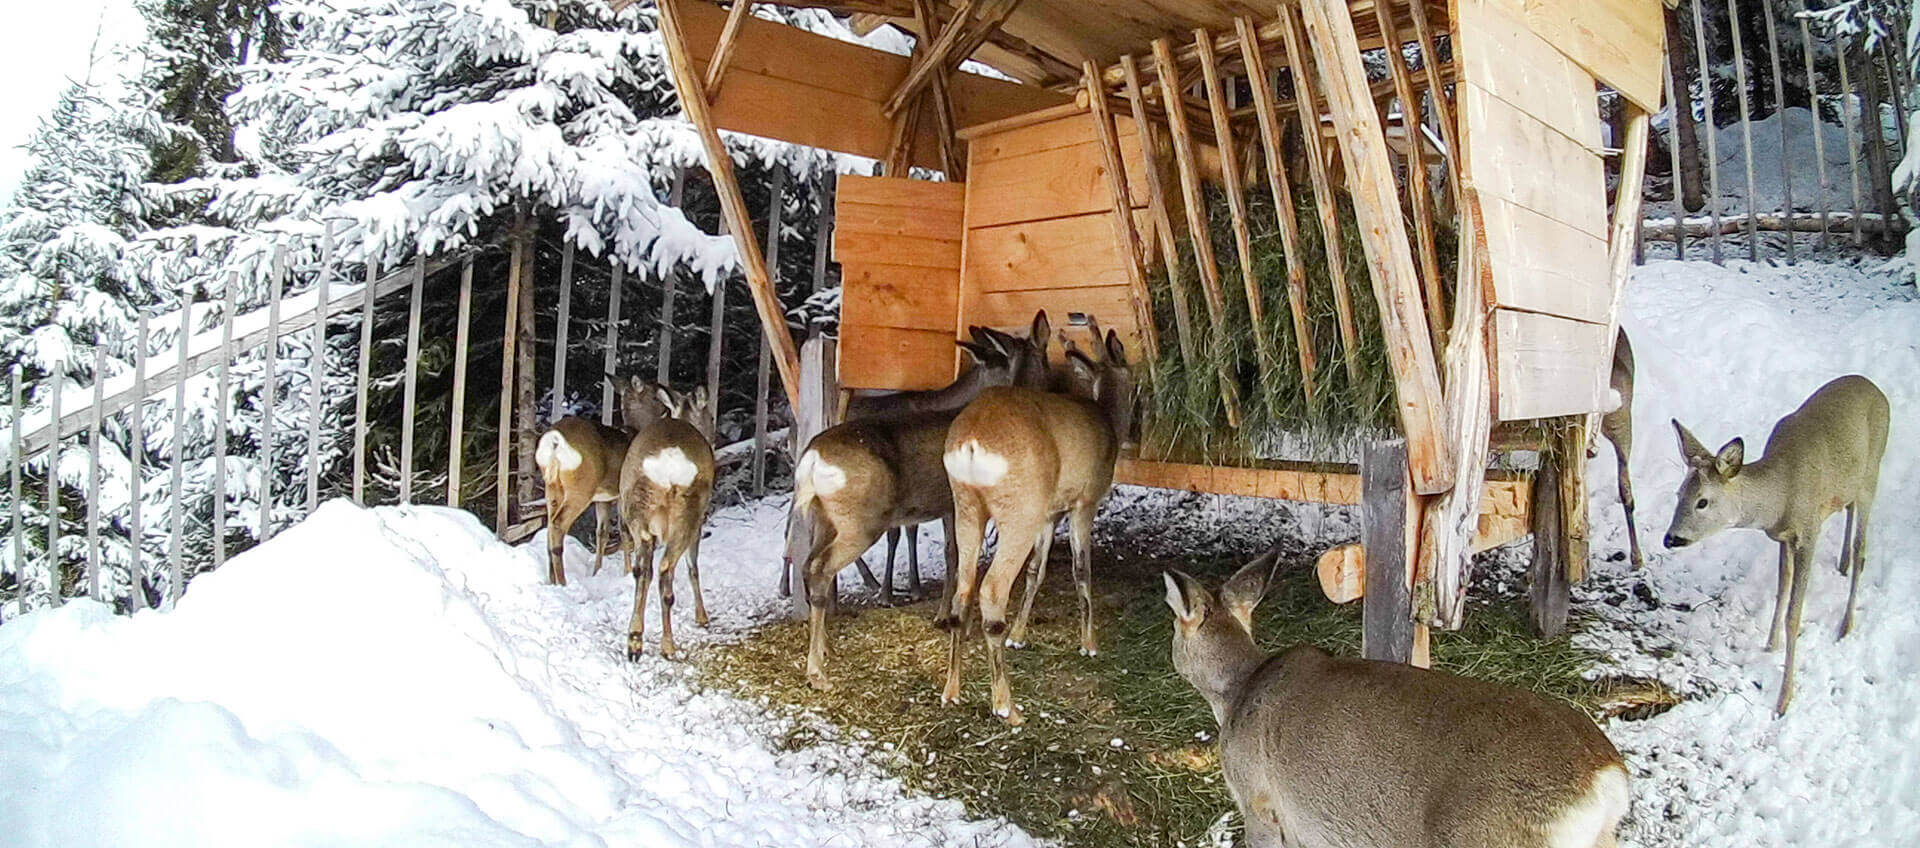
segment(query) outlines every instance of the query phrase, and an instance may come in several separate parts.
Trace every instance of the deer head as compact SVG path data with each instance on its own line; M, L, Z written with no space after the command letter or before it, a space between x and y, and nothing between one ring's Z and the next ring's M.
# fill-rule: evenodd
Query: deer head
M1233 692L1240 687L1248 672L1266 659L1253 638L1252 613L1264 595L1279 553L1275 548L1252 561L1229 578L1216 595L1191 576L1174 569L1162 573L1166 586L1166 601L1175 617L1172 639L1172 661L1177 672L1204 697L1213 708L1216 720L1220 720Z
M1742 502L1739 476L1744 466L1744 448L1742 438L1733 438L1716 453L1710 452L1677 420L1672 420L1687 473L1680 487L1674 514L1665 538L1666 545L1671 548L1682 547L1739 523L1742 518Z

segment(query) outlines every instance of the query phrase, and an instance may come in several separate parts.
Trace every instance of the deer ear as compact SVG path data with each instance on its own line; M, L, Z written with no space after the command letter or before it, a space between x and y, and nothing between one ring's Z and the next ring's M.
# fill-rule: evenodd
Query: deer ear
M1030 328L1029 339L1037 345L1044 347L1051 335L1051 325L1046 313L1044 309L1037 311Z
M1125 362L1125 348L1116 331L1109 328L1106 333L1105 340L1105 351L1108 362L1116 364Z
M1177 623L1184 630L1190 630L1204 618L1206 607L1206 594L1193 578L1177 570L1168 570L1162 572L1166 590L1166 602L1173 612Z
M1738 474L1743 466L1744 448L1742 439L1737 437L1725 444L1713 458L1713 464L1716 472L1723 478L1729 478Z
M1267 552L1241 568L1223 585L1220 593L1221 599L1229 614L1245 628L1248 633L1252 633L1252 613L1263 597L1278 559L1278 548Z
M978 364L983 364L988 361L989 352L986 346L963 340L956 340L956 345L968 354L973 361Z
M672 390L661 384L654 387L657 398L669 417L680 417L680 407L679 400Z
M1712 456L1696 438L1677 419L1673 419L1672 424L1676 432L1680 451L1686 464L1693 467L1702 467L1710 461Z

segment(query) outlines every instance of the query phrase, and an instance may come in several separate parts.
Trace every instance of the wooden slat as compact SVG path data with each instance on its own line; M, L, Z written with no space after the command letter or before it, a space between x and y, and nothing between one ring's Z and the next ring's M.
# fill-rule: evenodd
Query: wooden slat
M146 446L144 412L147 368L149 316L142 310L136 320L134 389L137 400L130 408L126 421L129 443L127 484L129 492L127 534L129 545L129 573L132 609L136 611L148 608L144 587L143 548L145 531L141 514L145 475ZM218 450L214 458L214 491L216 518L212 526L213 534L217 539L224 526L224 450ZM19 393L18 368L14 372L13 416L14 476L11 494L13 503L19 504L18 456L19 444L19 411L23 410ZM215 396L220 440L224 440L224 418L227 405L224 380ZM14 563L22 563L20 533L20 510L15 508L13 530L15 536ZM222 313L223 324L232 316L229 310Z
M1399 125L1405 139L1417 143L1404 143L1407 177L1403 183L1415 226L1416 254L1427 310L1427 317L1436 353L1445 347L1447 321L1445 313L1445 302L1434 230L1433 209L1429 200L1426 159L1427 144L1421 142L1421 104L1401 45L1396 43L1384 51L1394 85L1395 99L1399 105ZM1398 31L1390 3L1376 3L1375 19L1384 34ZM1386 127L1387 117L1382 114L1382 126Z
M966 287L969 292L980 292L1120 284L1126 280L1119 252L1113 240L1105 214L1095 213L969 230L965 247Z
M1249 317L1249 331L1254 340L1257 372L1263 381L1269 379L1274 359L1266 331L1263 298L1257 278L1239 162L1217 59L1212 47L1211 38L1205 30L1196 30L1195 35L1207 103L1221 156L1222 187L1228 202L1237 260L1241 273L1245 299Z
M1595 322L1605 322L1609 306L1606 241L1498 197L1481 197L1493 275L1492 299L1496 305Z
M1366 75L1351 18L1308 2L1306 21L1331 116L1338 131L1362 242L1370 268L1388 360L1394 378L1397 416L1405 439L1412 490L1420 494L1438 494L1453 486L1452 447L1444 438L1439 377L1415 270L1384 138L1370 100Z
M1280 6L1279 11L1283 28L1282 34L1297 99L1303 107L1297 112L1323 245L1325 260L1335 305L1343 363L1351 386L1362 385L1357 352L1357 333L1347 281L1345 251L1341 241L1338 207L1327 171L1328 156L1323 150L1319 116L1321 112L1313 72L1308 63L1305 34L1296 15L1288 7Z
M967 221L970 228L1067 216L1109 210L1112 198L1103 173L1103 152L1082 117L1071 122L1082 124L1088 139L1084 143L995 159L973 160L969 171ZM1147 203L1137 137L1129 131L1119 139L1129 185L1131 206L1142 207Z
M1161 252L1183 363L1191 368L1197 357L1193 335L1190 307L1185 288L1179 284L1180 266L1179 253L1167 197L1152 121L1148 118L1136 61L1132 55L1122 56L1122 66L1129 105L1144 153L1143 172L1148 193L1148 209L1155 242Z
M504 323L496 462L496 533L504 535L509 531L511 483L510 479L514 388L515 345L519 334L517 330L522 270L525 264L521 259L527 245L524 217L516 223L510 237L508 278L504 306Z
M213 488L214 515L212 527L214 568L220 568L226 562L227 503L226 470L229 442L227 423L231 401L231 380L234 320L237 309L238 271L230 272L224 293L220 349L223 353L215 367L216 397L220 400L216 405Z
M1250 19L1243 17L1236 20L1236 27L1241 37L1242 57L1254 102L1260 141L1286 262L1288 279L1288 302L1304 395L1310 400L1315 396L1314 374L1317 358L1305 313L1306 289L1305 266L1299 250L1300 236L1294 209L1290 182L1285 163L1284 135L1263 54L1253 33L1254 25Z
M448 472L447 505L458 508L461 504L464 429L473 275L473 259L469 255L462 264L457 309L453 382L449 413ZM611 296L614 306L610 309L611 317L617 320L620 284L619 270L616 266ZM606 373L612 374L611 343L613 327L609 322L609 362ZM611 381L607 381L608 395L603 401L603 407L611 408Z
M1120 334L1129 358L1136 361L1144 353L1131 307L1132 300L1129 287L1124 284L1074 288L1058 288L977 293L968 303L968 323L1015 332L1028 326L1037 310L1044 309L1051 315L1060 316L1070 311L1086 312L1098 318L1103 326Z
M424 281L426 276L424 255L417 255L413 267L413 280L409 295L409 313L406 342L407 346L404 367L402 415L402 436L400 454L400 503L405 504L412 503L413 453L419 364L420 334L422 318Z
M1602 139L1593 75L1576 65L1528 26L1521 10L1505 5L1514 0L1460 0L1457 16L1461 78L1562 133L1579 144L1597 148Z
M957 320L959 276L956 270L897 265L842 264L841 323L846 324L926 330L952 334ZM860 348L859 340L848 340L843 333L842 348Z
M1460 118L1472 140L1467 156L1478 191L1505 199L1594 236L1605 238L1606 228L1603 163L1597 152L1579 145L1564 134L1471 83L1462 83L1456 87Z
M368 415L370 373L376 297L373 284L377 273L377 259L368 259L364 267L365 278L361 293L360 333L356 381L355 438L353 453L353 499L365 506L364 489L367 473L366 449L370 426ZM238 286L236 279L229 282L231 286ZM230 314L226 320L230 326L232 318ZM504 511L501 518L504 523Z
M1499 308L1494 313L1495 405L1499 421L1587 413L1604 408L1609 372L1607 357L1610 347L1607 325Z
M719 128L880 159L886 157L892 126L883 105L910 66L911 59L748 16L742 20L723 88L712 101L711 116ZM953 73L948 80L956 124L968 126L1072 102L1067 95L969 73ZM729 13L705 2L680 5L677 24L685 35L689 73L698 73L709 63ZM916 137L911 164L938 169L941 165L935 129L929 125Z
M935 239L880 235L839 228L834 235L834 258L843 264L888 264L940 269L959 270L961 258L961 243L957 240Z
M963 224L963 214L961 208L941 209L929 206L887 205L857 202L841 198L835 210L835 232L861 233L888 236L957 240Z
M1616 189L1614 218L1610 234L1606 287L1609 294L1605 317L1607 343L1605 360L1611 368L1628 278L1634 263L1632 245L1637 243L1637 232L1641 224L1642 186L1648 152L1650 115L1637 107L1629 106L1622 152L1620 179ZM1588 412L1585 427L1588 434L1599 433L1601 412Z
M734 0L707 66L705 82L709 95L716 95L721 89L723 79L737 42L738 30L742 21L751 14L752 0Z
M322 319L314 322L311 340L307 391L309 398L307 472L307 509L310 514L317 508L319 499L321 428L323 414L324 380L326 353L326 320ZM318 278L316 285L316 302L322 309L329 299L328 288L334 269L333 258L334 222L330 219L324 228Z
M838 361L838 378L842 389L898 389L911 390L940 388L949 384L956 375L956 348L952 331L913 330L888 327L871 327L842 324L841 331L843 342L858 338L858 346L843 344ZM936 367L944 360L945 368Z
M1660 108L1665 31L1662 4L1653 0L1525 0L1525 17L1532 29L1579 65L1643 109L1651 112Z
M934 212L960 213L965 207L967 183L918 180L890 177L873 177L845 174L837 178L834 193L835 210L847 204L866 204L882 206L898 206Z
M1089 95L1090 113L1103 155L1102 169L1109 188L1111 208L1108 217L1130 293L1130 313L1135 316L1141 358L1151 370L1159 352L1158 336L1153 323L1151 297L1147 290L1139 240L1135 225L1128 182L1122 153L1108 106L1103 84L1099 82L1098 68L1090 61L1083 68L1084 84Z

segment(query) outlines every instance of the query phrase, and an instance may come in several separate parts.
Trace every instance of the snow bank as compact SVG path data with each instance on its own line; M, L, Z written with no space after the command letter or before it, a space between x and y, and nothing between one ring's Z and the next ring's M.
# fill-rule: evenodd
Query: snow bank
M1584 605L1604 618L1583 640L1619 658L1625 672L1659 676L1695 698L1648 722L1615 722L1607 729L1636 772L1636 804L1626 841L1643 845L1885 845L1920 834L1920 682L1912 655L1920 640L1920 581L1914 578L1920 536L1910 496L1920 482L1920 300L1897 265L1876 269L1842 266L1656 262L1635 270L1624 319L1637 356L1633 472L1647 569L1636 576L1625 562L1601 565L1598 582L1580 593ZM1848 372L1868 375L1892 403L1892 431L1869 535L1868 558L1852 636L1836 641L1847 585L1837 570L1841 516L1835 515L1818 550L1801 636L1795 700L1785 718L1772 717L1785 658L1763 651L1776 588L1777 547L1757 531L1729 531L1677 552L1660 548L1683 470L1669 418L1678 417L1711 448L1743 435L1750 458L1759 456L1773 423L1823 383ZM1591 469L1595 555L1625 548L1611 453L1603 448ZM1630 584L1643 580L1651 595L1637 597Z
M966 822L959 803L909 797L856 747L824 746L782 754L773 741L785 726L758 706L689 687L681 667L651 657L632 665L621 658L632 583L614 572L589 578L590 559L576 543L569 552L570 588L545 587L544 545L508 549L467 513L439 508L362 508L337 500L263 546L198 579L175 610L118 617L87 600L25 616L0 631L0 845L818 845L1027 845L1027 836L1004 822ZM724 512L715 519L703 573L717 630L742 625L772 605L769 552L778 548L779 510L763 506ZM682 632L698 639L684 590Z

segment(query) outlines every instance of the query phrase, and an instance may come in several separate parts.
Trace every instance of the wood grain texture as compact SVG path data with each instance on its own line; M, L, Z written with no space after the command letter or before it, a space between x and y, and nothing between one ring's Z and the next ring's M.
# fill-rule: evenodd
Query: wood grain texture
M1526 21L1534 31L1582 67L1644 110L1658 110L1661 103L1661 69L1665 47L1664 7L1658 0L1524 0Z
M1262 49L1256 37L1251 19L1244 17L1236 19L1236 29L1240 36L1241 54L1254 103L1260 144L1280 232L1287 270L1288 302L1304 395L1310 401L1315 395L1314 373L1317 359L1305 313L1307 295L1305 269L1299 250L1300 234L1294 210L1291 185L1285 162L1284 134Z
M1296 95L1301 107L1296 114L1310 179L1342 346L1342 359L1351 385L1361 385L1360 369L1357 357L1357 333L1347 284L1345 251L1340 240L1338 208L1327 167L1328 156L1324 149L1317 84L1307 53L1306 37L1298 17L1283 5L1279 10L1284 44Z
M913 390L942 388L956 377L957 353L953 331L921 330L887 327L870 327L842 324L842 346L838 358L838 378L841 389L890 389ZM847 343L858 339L857 348Z
M1582 146L1564 134L1468 81L1456 87L1461 121L1470 139L1467 163L1478 191L1507 200L1599 238L1606 236L1605 182L1602 161L1597 150Z
M1456 24L1462 80L1472 84L1565 134L1580 145L1600 147L1601 132L1594 76L1578 66L1528 26L1517 0L1460 0Z
M1492 272L1492 298L1495 305L1595 322L1605 322L1610 306L1606 241L1499 197L1481 197Z
M1151 370L1159 349L1158 335L1152 319L1152 302L1146 284L1141 245L1135 223L1133 206L1121 148L1115 130L1115 118L1109 111L1103 85L1099 81L1098 68L1089 61L1083 70L1084 81L1089 97L1092 128L1103 154L1102 171L1108 185L1111 208L1108 216L1121 267L1127 279L1130 297L1130 313L1134 316L1138 345L1148 353L1143 359Z
M882 264L845 264L843 268L843 290L840 321L844 325L929 330L951 334L956 326L959 276L957 270ZM857 351L861 344L857 336L850 339L843 331L841 345Z
M1033 221L1111 209L1111 195L1104 171L1104 154L1085 116L1063 120L1080 125L1084 141L1071 145L1045 148L1033 152L969 160L967 226L975 228L1022 221ZM1144 207L1147 202L1138 137L1129 131L1118 138L1130 192L1130 207Z
M1408 474L1410 458L1405 440L1395 439L1365 445L1361 460L1361 543L1365 553L1365 593L1362 609L1362 656L1367 659L1403 663L1413 660L1414 622L1412 615L1411 554L1408 537L1409 520L1417 521L1417 509Z
M1581 414L1600 410L1606 397L1610 346L1607 325L1507 309L1495 309L1493 316L1494 399L1498 421Z
M1249 317L1249 330L1254 340L1258 373L1263 381L1269 379L1274 357L1267 337L1262 295L1256 271L1243 186L1238 165L1240 158L1237 153L1217 56L1213 51L1211 39L1206 31L1198 30L1195 34L1207 103L1222 161L1221 176L1222 187L1228 202L1238 265L1241 271L1245 301Z

